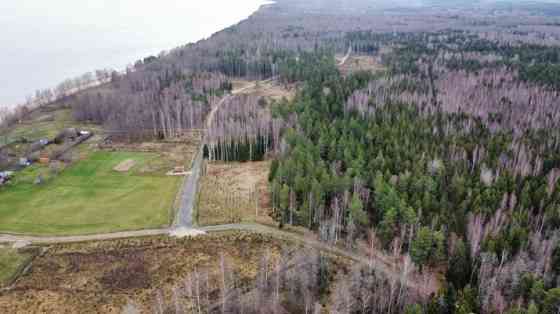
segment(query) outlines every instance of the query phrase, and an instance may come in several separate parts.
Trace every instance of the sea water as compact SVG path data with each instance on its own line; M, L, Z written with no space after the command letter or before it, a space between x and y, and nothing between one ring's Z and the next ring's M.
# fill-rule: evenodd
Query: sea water
M37 90L51 88L66 79L79 76L84 73L107 68L122 70L137 60L163 51L208 37L213 33L236 23L246 18L267 1L261 0L119 0L1 0L0 5L0 106L12 106L23 102Z

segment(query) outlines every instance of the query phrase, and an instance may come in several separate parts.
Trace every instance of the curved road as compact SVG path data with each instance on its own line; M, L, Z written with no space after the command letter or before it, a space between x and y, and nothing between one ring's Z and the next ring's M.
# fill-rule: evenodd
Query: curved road
M339 66L343 66L346 62L350 56L352 52L352 48L351 45L348 49L347 53L341 60L338 65Z

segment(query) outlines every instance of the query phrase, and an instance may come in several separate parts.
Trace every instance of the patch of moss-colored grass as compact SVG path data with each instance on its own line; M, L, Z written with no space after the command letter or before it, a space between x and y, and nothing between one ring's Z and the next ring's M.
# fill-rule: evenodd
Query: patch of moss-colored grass
M19 270L28 259L30 257L25 254L21 254L17 252L17 250L9 248L0 248L0 287L8 283Z

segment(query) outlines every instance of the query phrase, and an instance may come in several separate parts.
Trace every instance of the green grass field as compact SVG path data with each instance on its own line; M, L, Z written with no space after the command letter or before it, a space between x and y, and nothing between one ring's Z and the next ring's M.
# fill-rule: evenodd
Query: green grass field
M27 255L18 253L17 250L9 248L0 248L0 287L1 287L13 278L13 277L23 264L27 261L28 257Z
M162 227L168 224L176 194L180 184L180 178L166 176L161 172L152 173L140 171L145 165L161 159L159 154L118 152L92 152L87 159L78 162L53 178L44 174L45 184L35 186L33 182L39 173L48 173L48 169L37 166L30 167L17 175L14 184L0 190L0 232L18 233L40 235L67 235L88 234ZM137 162L130 171L124 173L113 171L115 166L129 158Z

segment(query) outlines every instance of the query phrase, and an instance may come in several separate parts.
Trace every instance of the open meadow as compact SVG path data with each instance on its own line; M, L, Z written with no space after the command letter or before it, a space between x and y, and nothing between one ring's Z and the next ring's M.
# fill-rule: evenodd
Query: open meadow
M160 170L162 162L161 154L155 153L94 151L56 175L51 167L34 165L17 174L13 184L0 189L0 232L32 234L39 235L67 235L101 233L117 231L164 227L169 224L175 198L181 181L181 177L170 177ZM38 176L44 181L36 185ZM164 169L170 170L170 165Z

